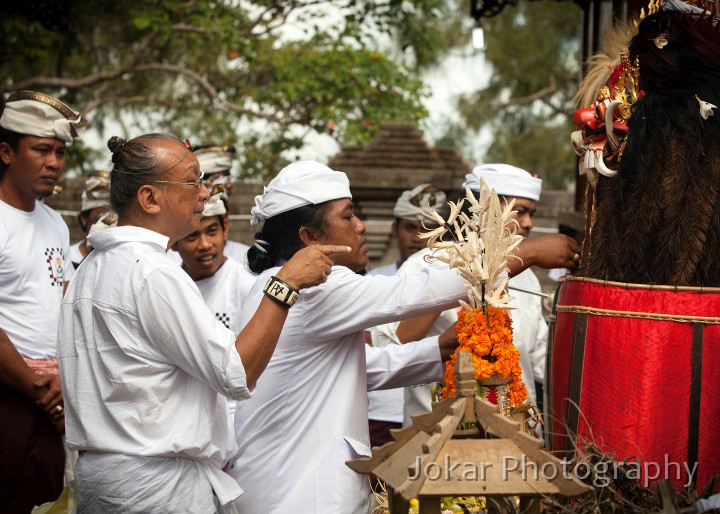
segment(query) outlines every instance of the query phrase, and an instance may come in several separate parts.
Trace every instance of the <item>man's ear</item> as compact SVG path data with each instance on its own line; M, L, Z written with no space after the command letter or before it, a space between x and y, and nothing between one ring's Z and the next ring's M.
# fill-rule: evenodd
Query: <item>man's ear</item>
M227 214L226 214L223 221L223 239L226 243L227 242L229 234L229 220Z
M157 188L149 184L145 184L139 188L136 194L136 199L141 210L149 214L159 214L162 210L163 195L161 195L161 191Z
M398 231L397 223L397 219L392 223L391 228L391 236L392 238L396 238L397 236L397 229Z
M305 246L317 245L321 243L318 241L319 234L315 230L305 226L301 226L298 231L300 240L302 241Z
M0 158L7 167L11 161L12 149L10 145L6 142L0 142Z

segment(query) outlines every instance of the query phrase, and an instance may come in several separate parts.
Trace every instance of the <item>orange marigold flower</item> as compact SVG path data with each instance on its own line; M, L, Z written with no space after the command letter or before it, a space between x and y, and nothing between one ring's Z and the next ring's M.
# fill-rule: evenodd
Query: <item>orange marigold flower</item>
M522 404L527 397L527 390L522 381L519 360L519 352L512 342L512 327L510 318L506 310L488 306L486 314L480 308L469 311L462 309L458 312L458 322L456 326L456 333L459 346L452 356L446 363L441 399L456 396L456 383L455 368L459 351L467 350L470 354L475 370L476 381L492 377L509 377L510 399L512 405L517 406Z

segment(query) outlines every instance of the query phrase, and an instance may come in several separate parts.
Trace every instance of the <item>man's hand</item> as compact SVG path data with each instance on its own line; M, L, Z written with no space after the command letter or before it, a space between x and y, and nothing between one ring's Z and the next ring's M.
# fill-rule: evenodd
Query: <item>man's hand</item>
M60 419L64 417L64 413L62 401L63 400L59 374L46 374L39 376L34 385L38 395L36 399L36 405L40 408L53 419Z
M513 253L523 261L516 259L509 259L510 276L517 275L529 267L536 266L546 269L559 268L566 268L573 272L580 258L580 247L574 239L562 234L549 234L523 241Z
M40 408L47 414L52 425L59 434L65 434L65 419L62 392L59 375L55 374L45 374L39 376L33 385L37 393L36 405Z
M65 434L65 424L64 411L59 416L55 418L51 417L50 422L53 426L57 433L61 434L61 435Z
M441 357L444 362L450 358L458 346L457 336L455 330L456 323L453 323L438 339Z
M299 250L295 254L279 271L276 276L294 287L300 289L315 286L325 282L332 269L333 263L329 256L337 254L348 254L352 249L348 246L326 245L312 245Z

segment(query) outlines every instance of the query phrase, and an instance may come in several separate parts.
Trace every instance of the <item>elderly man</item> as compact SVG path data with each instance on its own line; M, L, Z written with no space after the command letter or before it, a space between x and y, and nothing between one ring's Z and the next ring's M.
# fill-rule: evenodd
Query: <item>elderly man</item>
M78 513L165 512L217 512L243 492L221 468L237 449L224 397L241 400L249 398L274 349L283 324L301 289L324 282L331 270L330 253L349 251L344 245L322 245L297 254L271 277L249 323L237 337L209 312L194 282L165 254L166 248L196 230L209 195L189 143L184 144L167 134L148 134L126 141L114 137L107 143L112 152L111 204L118 217L118 225L88 236L94 250L78 270L62 304L58 341L58 354L66 405L68 447L80 451L76 472Z
M109 210L110 204L110 174L108 171L96 170L91 173L89 177L85 180L81 198L81 208L78 218L79 223L85 235L83 239L70 246L68 259L76 269L92 249L87 243L87 236L92 226Z
M0 116L0 411L3 417L0 427L0 502L4 512L28 512L35 505L56 499L62 490L65 453L61 436L64 430L62 399L56 359L56 332L63 290L73 269L67 260L69 244L68 229L61 217L38 199L50 196L65 168L65 148L87 123L78 113L56 99L38 92L22 91L10 95Z

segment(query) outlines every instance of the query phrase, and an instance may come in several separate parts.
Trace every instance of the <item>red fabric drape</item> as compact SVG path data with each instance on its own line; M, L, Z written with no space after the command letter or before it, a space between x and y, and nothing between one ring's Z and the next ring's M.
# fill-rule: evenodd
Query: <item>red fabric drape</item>
M644 479L668 478L678 487L688 481L685 465L693 455L692 446L697 443L697 460L696 485L703 487L715 471L720 473L720 325L704 323L702 327L701 378L699 393L699 423L692 423L691 390L694 324L690 322L644 319L588 313L583 347L583 330L576 325L577 312L562 312L563 308L579 306L619 311L710 317L720 317L720 293L632 289L619 286L568 280L561 287L557 304L554 337L550 347L548 409L551 450L558 451L566 450L565 429L568 418L568 397L572 395L571 374L579 352L583 356L581 374L578 400L580 413L577 429L580 437L591 440L620 460L633 457L640 461Z

